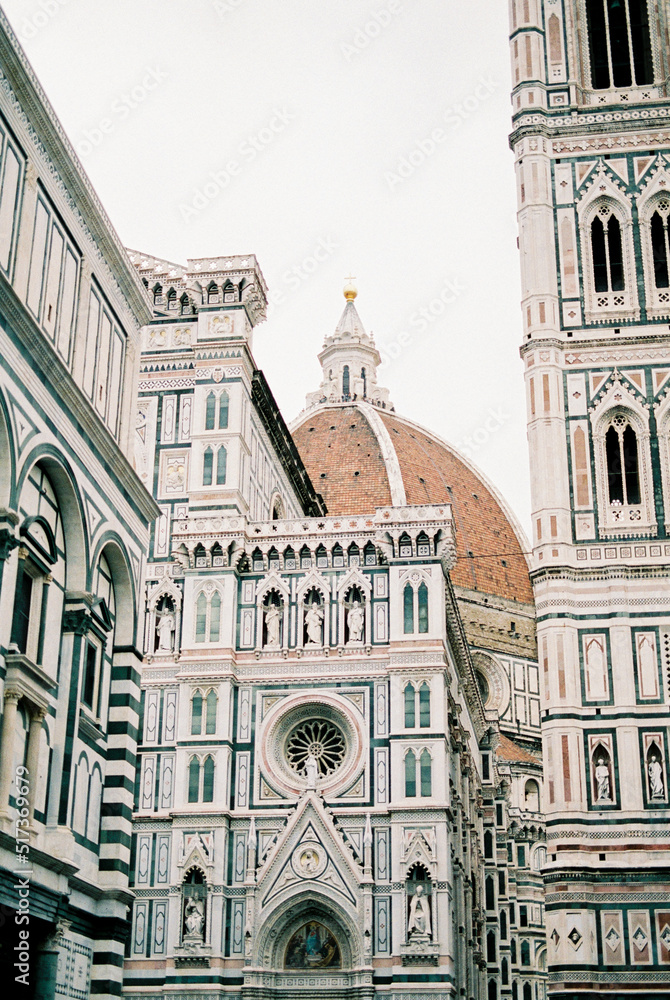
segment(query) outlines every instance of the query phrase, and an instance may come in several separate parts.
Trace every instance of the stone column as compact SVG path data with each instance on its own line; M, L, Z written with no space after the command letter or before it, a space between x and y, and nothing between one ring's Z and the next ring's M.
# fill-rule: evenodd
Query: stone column
M62 920L57 922L52 932L45 940L36 957L35 991L34 996L35 1000L55 1000L56 994L59 952L61 941L66 934L70 926L70 921Z
M46 713L42 708L31 711L27 751L27 763L29 782L29 824L32 828L37 785L39 762L40 738L43 723Z
M0 745L0 817L9 819L9 796L14 776L14 745L18 704L21 696L18 691L11 689L4 692L4 708L2 734L2 739Z

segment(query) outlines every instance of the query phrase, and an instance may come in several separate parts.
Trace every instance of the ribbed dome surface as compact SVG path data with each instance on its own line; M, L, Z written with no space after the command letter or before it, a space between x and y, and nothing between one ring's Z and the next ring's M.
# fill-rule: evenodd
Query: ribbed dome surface
M454 520L457 560L450 576L455 586L531 604L533 596L521 540L501 502L474 467L445 443L426 430L393 413L367 404L345 403L313 409L301 415L292 428L293 436L315 488L323 495L330 514L359 514L373 511L378 506L410 504L451 503Z

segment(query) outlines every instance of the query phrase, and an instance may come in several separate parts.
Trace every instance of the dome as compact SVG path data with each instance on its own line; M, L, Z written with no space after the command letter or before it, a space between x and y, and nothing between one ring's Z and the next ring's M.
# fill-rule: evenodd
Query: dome
M293 437L315 488L321 493L330 514L358 514L372 512L377 506L451 503L458 559L450 577L456 587L530 604L533 600L523 534L496 490L470 462L433 433L396 414L361 401L347 401L337 404L328 404L303 412L292 427Z

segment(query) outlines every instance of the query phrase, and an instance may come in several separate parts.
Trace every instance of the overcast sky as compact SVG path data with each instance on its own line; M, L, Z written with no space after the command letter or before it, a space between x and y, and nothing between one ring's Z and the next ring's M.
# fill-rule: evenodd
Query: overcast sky
M524 392L518 347L522 339L513 163L507 140L510 124L507 4L494 0L106 0L2 0L4 8L125 245L178 262L210 255L256 253L274 301L268 321L256 331L254 350L287 420L293 419L321 378L316 355L341 314L343 277L357 277L359 314L386 359L378 375L399 411L460 446L496 484L527 528L529 511Z

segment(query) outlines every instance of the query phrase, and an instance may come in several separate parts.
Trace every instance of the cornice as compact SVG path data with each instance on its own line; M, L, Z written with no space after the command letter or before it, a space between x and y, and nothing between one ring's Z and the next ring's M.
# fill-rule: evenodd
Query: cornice
M30 357L32 365L37 369L44 383L52 387L66 412L86 431L81 433L115 477L131 502L146 521L151 522L159 516L160 510L112 436L93 409L89 402L22 303L5 277L0 272L0 298L2 302L2 314Z
M90 235L108 268L110 277L118 286L138 326L148 322L152 315L147 295L139 275L130 262L124 247L80 162L78 157L3 11L0 6L0 77L4 76L27 120L27 127L35 143L41 147L80 217L81 225Z
M665 101L658 106L652 105L640 108L623 105L607 105L607 110L591 106L581 109L572 108L567 116L563 108L559 113L545 109L523 110L513 117L513 128L508 140L513 150L519 140L529 136L541 135L549 139L562 138L582 139L596 135L612 135L623 136L637 132L641 129L665 129L668 133L666 139L670 142L670 111ZM659 136L649 141L663 141L664 136Z

